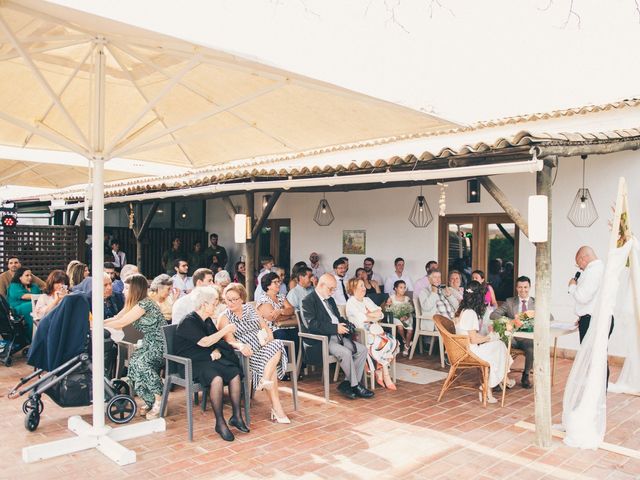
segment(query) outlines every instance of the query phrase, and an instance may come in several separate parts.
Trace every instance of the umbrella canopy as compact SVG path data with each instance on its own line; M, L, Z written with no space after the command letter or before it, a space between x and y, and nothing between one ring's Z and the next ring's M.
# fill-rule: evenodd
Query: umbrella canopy
M443 131L458 126L445 120L226 53L67 8L37 0L3 1L0 10L0 144L33 148L70 150L87 157L93 156L92 96L97 92L91 79L100 55L104 56L105 84L104 141L100 156L106 160L115 157L150 160L176 165L198 167L261 155L299 152L343 143L388 136Z

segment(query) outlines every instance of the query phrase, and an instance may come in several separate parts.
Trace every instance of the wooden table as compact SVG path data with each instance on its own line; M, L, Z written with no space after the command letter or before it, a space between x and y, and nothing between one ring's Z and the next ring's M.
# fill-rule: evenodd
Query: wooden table
M554 328L552 322L550 329L550 335L553 339L553 351L551 375L551 385L554 386L557 352L557 342L559 337L573 333L577 331L577 325L574 329ZM511 348L512 338L527 339L534 339L534 332L524 332L518 331L513 334L514 335L509 337L508 346L508 355L511 356ZM506 388L503 388L503 392L501 405L504 406L504 403ZM505 372L504 384L506 384L508 369Z

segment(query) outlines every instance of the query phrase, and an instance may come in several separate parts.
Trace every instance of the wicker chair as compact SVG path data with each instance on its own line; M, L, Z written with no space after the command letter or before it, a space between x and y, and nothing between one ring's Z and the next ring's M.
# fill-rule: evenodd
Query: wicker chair
M481 359L469 350L469 338L465 335L456 335L454 326L452 321L440 315L434 315L433 319L436 327L443 341L451 365L449 373L442 387L438 400L438 403L445 393L453 384L460 374L469 369L476 369L480 370L482 382L482 393L483 407L487 405L489 370L489 363ZM462 388L471 388L475 391L475 384L473 387L458 385Z

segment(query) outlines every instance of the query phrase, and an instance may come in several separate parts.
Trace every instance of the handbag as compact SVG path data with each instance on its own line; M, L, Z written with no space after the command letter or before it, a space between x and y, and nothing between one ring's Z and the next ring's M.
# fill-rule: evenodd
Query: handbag
M257 334L258 340L261 346L267 345L266 344L268 340L268 336L267 331L261 328L258 332Z

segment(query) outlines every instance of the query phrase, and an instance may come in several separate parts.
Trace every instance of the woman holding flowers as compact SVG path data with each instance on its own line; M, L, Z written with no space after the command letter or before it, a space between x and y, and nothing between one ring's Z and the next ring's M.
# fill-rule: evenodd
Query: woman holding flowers
M507 349L497 333L493 332L486 336L479 334L479 320L484 314L487 306L484 300L485 289L478 281L471 281L464 291L463 298L457 311L455 320L456 334L469 336L470 350L479 357L490 364L488 403L496 403L497 399L491 394L491 389L496 386L502 381L506 371L511 365L513 361L508 354ZM506 387L511 388L515 385L515 380L508 378ZM479 397L482 402L481 391Z

